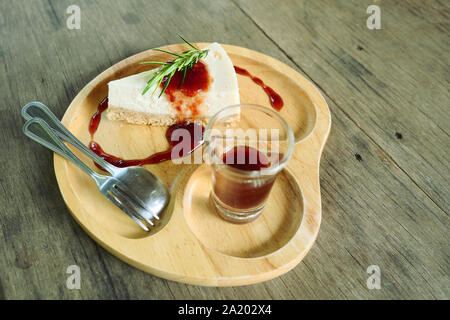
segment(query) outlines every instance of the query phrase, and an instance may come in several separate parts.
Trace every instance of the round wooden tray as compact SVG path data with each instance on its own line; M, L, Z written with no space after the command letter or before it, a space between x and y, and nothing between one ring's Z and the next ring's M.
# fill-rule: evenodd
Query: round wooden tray
M208 202L210 183L208 167L204 165L175 164L169 161L145 167L164 181L171 191L171 200L160 221L150 233L144 232L127 216L102 196L91 179L79 169L58 155L54 155L54 168L61 193L74 218L90 236L107 250L124 261L142 270L166 279L198 285L215 286L231 286L251 284L274 278L288 271L300 262L312 246L318 234L321 218L321 204L319 178L319 165L320 157L330 129L331 120L329 110L325 100L315 86L291 68L275 59L257 52L236 46L223 45L235 65L246 69L274 89L283 97L285 104L280 113L292 127L297 141L292 159L277 180L261 217L246 225L233 225L222 220L214 214ZM148 50L121 61L99 75L82 89L67 109L62 121L80 140L87 144L90 140L88 129L89 121L98 104L107 94L107 82L142 71L147 67L137 62L148 60L167 60L168 56L160 52ZM95 138L107 152L125 158L141 158L168 147L164 136L165 128L134 125L109 120L103 117ZM241 102L271 106L263 90L246 77L238 75ZM72 149L83 160L98 171L95 165L87 157ZM162 47L167 50L182 51L181 44ZM198 43L201 48L208 43Z

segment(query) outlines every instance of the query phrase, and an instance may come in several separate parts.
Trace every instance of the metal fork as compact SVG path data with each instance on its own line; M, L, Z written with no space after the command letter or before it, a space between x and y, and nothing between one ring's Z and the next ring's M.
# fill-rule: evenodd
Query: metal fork
M114 177L121 181L126 186L122 188L131 202L137 203L139 217L146 221L151 225L153 225L152 219L159 220L159 213L161 213L169 201L170 195L165 185L154 175L149 171L144 168L138 166L126 168L119 168L107 162L93 152L72 134L44 104L40 102L30 102L22 108L22 115L25 119L40 118L48 124L57 136L66 141L82 152L107 171Z
M102 193L128 215L145 230L150 231L139 219L145 220L151 225L153 225L152 219L159 219L158 215L168 203L169 195L167 189L160 180L148 171L141 167L119 168L111 165L93 153L83 144L71 134L43 104L36 102L26 104L22 111L22 115L28 120L23 129L26 135L61 155L81 168L93 178ZM59 138L62 138L75 146L90 157L101 166L113 174L113 177L99 175L80 160L71 152Z

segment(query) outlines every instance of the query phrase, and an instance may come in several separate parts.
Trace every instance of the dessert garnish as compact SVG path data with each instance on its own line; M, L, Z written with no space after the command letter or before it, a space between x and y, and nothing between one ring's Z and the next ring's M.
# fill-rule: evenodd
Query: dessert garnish
M178 35L185 43L189 45L192 49L179 53L172 52L167 50L159 49L152 49L154 50L170 54L176 57L174 60L165 62L151 61L140 62L140 64L154 64L161 65L159 69L152 70L144 74L146 76L150 74L154 74L148 82L142 93L143 96L150 88L154 87L152 94L153 95L158 87L159 87L164 80L165 84L159 96L160 98L167 88L172 78L177 71L183 72L179 87L183 84L187 70L193 67L201 58L206 57L208 53L208 49L201 50L182 37L181 35Z

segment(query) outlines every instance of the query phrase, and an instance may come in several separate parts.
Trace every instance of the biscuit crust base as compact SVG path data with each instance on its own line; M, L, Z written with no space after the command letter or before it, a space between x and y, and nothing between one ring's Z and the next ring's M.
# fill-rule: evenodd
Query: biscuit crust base
M204 121L204 119L197 118L195 119L181 119L175 115L165 115L149 114L142 112L131 111L129 110L112 106L109 106L106 112L107 118L111 120L122 120L134 124L146 125L157 126L170 126L178 122L183 121Z

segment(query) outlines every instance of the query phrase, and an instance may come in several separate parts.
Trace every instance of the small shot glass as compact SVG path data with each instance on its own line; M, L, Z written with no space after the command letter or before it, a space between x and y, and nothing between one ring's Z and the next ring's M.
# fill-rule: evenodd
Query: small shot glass
M212 176L213 186L210 196L211 202L216 211L223 219L235 223L245 223L250 222L257 218L262 212L277 176L287 163L292 155L294 147L294 135L286 121L274 110L270 108L251 104L242 104L224 108L212 117L205 130L205 146L206 158L212 167Z

